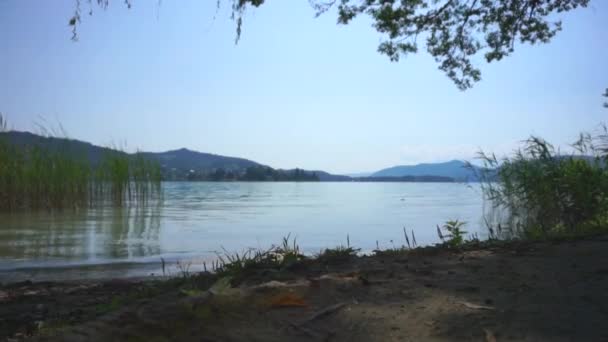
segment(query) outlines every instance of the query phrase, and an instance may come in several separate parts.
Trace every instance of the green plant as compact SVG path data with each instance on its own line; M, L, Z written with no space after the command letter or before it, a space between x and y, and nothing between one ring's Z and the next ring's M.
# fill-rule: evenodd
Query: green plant
M437 230L439 238L450 247L457 247L461 246L464 242L464 237L467 232L462 229L466 223L462 221L456 220L448 220L442 227L448 234L443 234L439 226L437 226Z
M316 259L325 264L338 263L346 261L356 256L360 249L351 247L347 247L342 245L332 248L327 248L322 251L316 255Z
M275 270L279 271L291 268L306 258L301 253L295 237L291 241L291 233L282 239L281 245L277 246L271 246L268 250L250 249L240 253L237 252L231 253L224 249L222 252L217 253L218 260L212 269L220 276L238 277L257 270Z
M373 250L373 254L376 256L383 257L395 257L403 255L406 255L412 251L413 250L404 246L403 246L401 247L396 247L385 249L377 249Z
M295 236L292 242L290 242L290 238L291 234L289 234L285 237L283 237L281 246L277 247L274 252L280 259L281 263L281 267L288 268L295 265L299 262L305 258L300 252L299 246L297 244L297 240Z
M350 238L347 233L347 240L346 246L340 245L336 247L332 248L326 248L320 252L315 256L317 260L325 264L338 263L343 262L349 260L353 257L357 256L360 249L351 247L350 242Z
M159 198L161 194L160 166L155 162L146 159L140 154L131 155L118 151L109 152L99 161L92 162L85 151L73 149L67 140L46 137L44 142L27 145L17 145L10 140L10 132L5 132L7 128L6 120L0 115L0 210L7 211L21 210L78 208L109 204L119 206L129 203L141 203L153 198Z
M505 218L498 222L486 223L490 232L490 237L514 237L534 239L563 234L579 233L583 231L596 231L605 229L608 217L608 172L606 168L606 144L608 137L605 127L603 133L595 136L584 134L572 145L576 152L570 155L561 155L549 142L537 137L532 137L512 156L498 160L495 155L479 154L484 166L480 174L483 195L492 203L493 210L506 212Z
M409 249L416 248L417 248L417 242L415 237L414 230L411 231L411 237L412 241L410 244L410 239L408 236L407 231L405 227L403 227L403 230L406 243Z

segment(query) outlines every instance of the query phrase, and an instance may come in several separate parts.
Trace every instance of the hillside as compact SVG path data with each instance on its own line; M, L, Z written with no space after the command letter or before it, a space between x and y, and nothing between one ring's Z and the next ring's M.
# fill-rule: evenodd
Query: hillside
M181 149L158 153L148 152L143 152L143 155L151 159L156 160L160 163L162 167L181 170L212 170L222 168L228 171L238 171L246 169L248 167L261 166L261 164L242 158L230 157L194 151L183 148Z
M224 177L224 173L235 175L244 174L249 167L264 167L262 165L253 161L241 158L223 156L214 154L199 152L184 148L180 149L163 152L143 152L144 156L149 159L158 161L161 166L165 179L176 180L182 180L186 179L195 180L208 180L207 177ZM215 171L223 170L216 176Z
M416 176L434 176L451 178L457 181L476 181L477 179L475 172L467 168L465 162L456 160L442 163L426 163L414 165L406 165L396 166L378 171L372 174L371 177L393 177Z

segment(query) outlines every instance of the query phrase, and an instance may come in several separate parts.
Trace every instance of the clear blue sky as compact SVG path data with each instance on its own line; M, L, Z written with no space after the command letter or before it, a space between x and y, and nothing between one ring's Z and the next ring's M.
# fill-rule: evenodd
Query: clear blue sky
M235 23L229 19L229 3L225 3L214 21L215 1L163 1L159 8L156 1L135 0L131 11L115 0L106 12L97 9L92 17L83 16L79 42L73 43L67 23L74 9L74 1L0 0L0 110L17 130L34 130L44 116L51 126L60 121L71 137L105 145L126 143L127 148L160 151L184 147L207 152L248 158L274 167L320 169L341 173L375 170L394 165L472 157L479 147L504 153L531 134L538 134L559 145L573 141L580 130L594 130L608 116L600 95L608 85L608 1L594 0L589 8L563 15L564 29L549 45L517 47L514 55L498 63L482 66L483 80L471 90L461 93L437 67L432 58L424 52L395 64L376 52L380 37L370 26L370 20L361 17L348 26L337 26L335 12L316 19L306 0L269 0L263 7L247 13L241 42L235 46Z

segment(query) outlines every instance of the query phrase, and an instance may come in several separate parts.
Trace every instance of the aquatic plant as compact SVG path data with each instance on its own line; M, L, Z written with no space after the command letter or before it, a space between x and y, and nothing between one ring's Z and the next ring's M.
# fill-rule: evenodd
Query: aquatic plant
M414 232L413 228L412 230L411 233L411 242L410 244L410 239L408 236L407 230L404 226L403 229L405 239L407 246L408 249L417 248L417 244Z
M481 152L479 156L484 165L479 175L484 196L492 205L492 210L506 213L493 222L485 221L488 227L490 238L543 238L551 235L570 234L583 234L606 229L608 221L608 171L606 167L607 158L608 132L604 126L602 132L595 135L585 133L572 145L574 152L568 155L563 155L544 139L537 137L532 137L525 141L522 147L511 156L499 160L495 155Z
M38 144L22 146L12 143L6 134L0 138L0 210L7 211L26 209L52 209L75 208L98 205L122 205L126 203L143 202L150 198L160 196L160 166L156 162L145 159L141 154L130 155L119 151L110 151L97 163L91 161L85 152L72 149L67 141L51 147ZM6 132L8 126L0 113L0 132Z

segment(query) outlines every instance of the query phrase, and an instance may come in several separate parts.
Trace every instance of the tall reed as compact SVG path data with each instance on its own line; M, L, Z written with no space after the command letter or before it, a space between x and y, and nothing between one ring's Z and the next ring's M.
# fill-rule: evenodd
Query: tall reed
M4 137L0 139L0 211L10 211L24 209L56 209L103 205L121 205L134 202L143 203L149 199L160 195L161 181L159 164L145 158L139 153L131 155L118 151L110 151L96 164L92 163L84 152L73 150L67 141L56 149L39 145L17 146ZM0 132L8 130L6 124L0 113Z
M514 155L500 160L493 155L479 154L485 166L481 175L483 193L493 205L493 209L506 212L499 222L487 223L491 237L513 237L534 238L558 234L579 234L608 229L608 184L607 151L608 133L605 128L602 133L596 135L582 134L579 140L572 145L575 150L572 154L564 155L546 141L537 137L530 137Z

